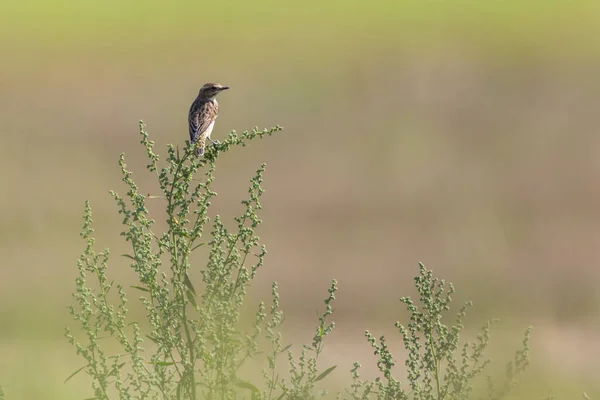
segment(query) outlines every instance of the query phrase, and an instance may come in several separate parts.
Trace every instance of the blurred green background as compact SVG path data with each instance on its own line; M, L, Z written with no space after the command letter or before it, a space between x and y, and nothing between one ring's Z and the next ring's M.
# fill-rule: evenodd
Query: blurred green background
M107 189L123 190L117 160L122 151L141 186L152 184L152 175L144 174L145 155L139 143L138 120L142 118L162 155L167 142L182 145L187 138L187 110L202 83L213 80L232 87L219 97L221 112L213 137L220 139L229 131L283 125L285 132L223 155L217 169L215 212L228 216L240 211L246 183L261 162L268 162L261 237L270 253L253 289L252 302L268 298L271 281L279 281L289 341L308 343L331 278L339 279L336 326L323 362L341 365L331 377L343 383L354 359L373 369L374 360L362 331L393 334L393 322L406 316L397 299L413 293L412 280L419 260L458 287L457 301L472 299L476 306L468 323L479 326L486 318L501 317L500 329L494 337L499 362L508 361L506 349L518 346L524 326L533 324L533 366L516 397L541 398L552 394L574 399L583 391L600 396L596 373L600 365L599 282L600 242L600 2L579 0L363 1L145 1L1 0L0 5L0 164L3 182L0 191L0 382L11 399L72 399L92 396L83 375L64 385L63 380L82 364L63 336L76 268L76 260L85 245L78 237L85 198L92 202L98 245L120 255L126 247L119 234L121 219ZM128 276L127 262L115 256L111 265L113 278ZM401 349L398 338L391 349Z

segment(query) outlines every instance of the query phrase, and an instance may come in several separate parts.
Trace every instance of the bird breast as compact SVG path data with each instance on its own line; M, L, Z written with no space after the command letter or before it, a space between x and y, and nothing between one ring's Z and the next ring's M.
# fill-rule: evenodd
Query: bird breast
M210 137L215 123L214 119L207 128L205 132L205 136L208 137Z

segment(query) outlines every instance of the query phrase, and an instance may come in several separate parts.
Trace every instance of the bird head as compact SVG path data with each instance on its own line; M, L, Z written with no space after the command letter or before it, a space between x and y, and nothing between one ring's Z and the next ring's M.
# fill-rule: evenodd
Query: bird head
M216 96L219 93L224 90L226 90L230 88L217 83L205 83L201 88L199 92L199 97L203 98L207 100L213 100Z

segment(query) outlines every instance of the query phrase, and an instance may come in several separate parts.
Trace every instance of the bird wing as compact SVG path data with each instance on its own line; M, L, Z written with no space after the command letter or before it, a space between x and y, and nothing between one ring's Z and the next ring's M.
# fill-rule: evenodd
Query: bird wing
M218 103L215 101L201 102L195 101L191 107L188 120L189 122L189 127L190 139L192 143L195 143L207 130L216 119L218 114Z

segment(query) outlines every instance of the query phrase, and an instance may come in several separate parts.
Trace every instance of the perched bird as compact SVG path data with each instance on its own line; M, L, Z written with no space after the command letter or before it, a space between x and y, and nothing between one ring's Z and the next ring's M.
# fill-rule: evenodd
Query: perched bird
M190 108L188 117L190 138L191 143L193 144L199 141L198 155L202 155L204 151L206 139L217 145L219 141L213 141L210 137L212 131L218 114L218 103L215 96L222 91L230 88L217 83L206 83L200 88L199 93Z

